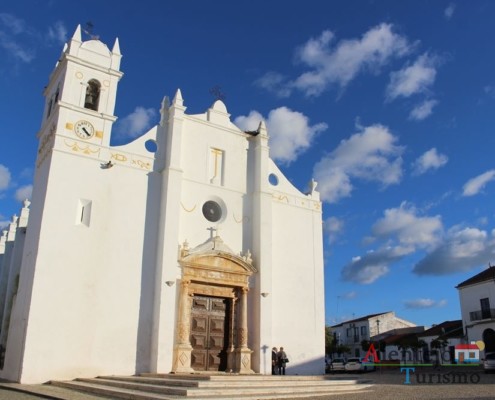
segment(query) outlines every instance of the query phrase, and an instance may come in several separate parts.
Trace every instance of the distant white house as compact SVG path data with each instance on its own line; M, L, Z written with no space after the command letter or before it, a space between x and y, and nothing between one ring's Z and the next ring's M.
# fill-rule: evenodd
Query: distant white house
M395 315L395 312L385 312L383 313L372 314L340 323L331 327L333 333L338 345L344 345L350 348L350 355L353 357L361 357L365 355L366 351L362 349L362 340L370 341L370 338L396 329L405 328L416 327L416 324L400 318Z
M483 354L495 352L495 266L491 266L476 275L464 281L457 286L459 293L460 304L465 338L464 342L467 343L474 341L483 341L484 345Z

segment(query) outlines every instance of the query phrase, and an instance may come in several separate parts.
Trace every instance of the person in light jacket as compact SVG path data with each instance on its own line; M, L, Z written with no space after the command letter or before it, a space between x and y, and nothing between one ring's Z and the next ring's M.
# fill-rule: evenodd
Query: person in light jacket
M280 347L280 351L277 354L277 362L279 375L285 375L285 372L286 364L288 361L288 359L283 347Z
M278 358L277 353L278 355L278 351L276 347L273 347L272 350L272 375L276 375L276 370L278 366Z

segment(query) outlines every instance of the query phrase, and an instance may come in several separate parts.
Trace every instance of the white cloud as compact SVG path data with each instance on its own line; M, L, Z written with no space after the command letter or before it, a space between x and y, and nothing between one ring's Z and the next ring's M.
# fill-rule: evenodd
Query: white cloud
M355 291L351 291L346 293L345 293L339 297L346 300L351 300L356 298L357 296L357 292Z
M271 71L273 72L268 72L254 82L255 85L275 94L279 97L284 98L290 96L292 90L288 84L286 78L281 74Z
M444 275L459 272L465 272L479 266L488 264L495 257L495 229L490 235L485 231L474 228L464 228L454 227L449 231L445 240L433 251L427 255L414 266L413 272L419 275Z
M411 110L409 117L409 119L416 120L423 120L425 119L432 114L433 110L433 109L438 103L438 101L434 100L426 100L419 104Z
M2 31L7 30L13 35L18 35L26 31L26 25L23 20L18 18L11 14L5 13L0 13L0 22L3 26Z
M427 248L433 246L439 242L443 229L442 221L440 216L428 217L418 216L418 211L412 206L404 202L397 208L386 209L384 212L384 217L377 221L372 228L373 234L379 238L390 238L399 243L403 250L409 248L411 252L419 248Z
M33 168L29 167L26 167L20 172L19 177L22 178L30 180L32 180L34 175Z
M17 189L15 195L16 200L20 201L21 202L25 200L26 199L31 199L32 193L32 189L33 189L32 185L26 185Z
M136 107L132 113L118 121L116 125L116 132L118 136L122 137L131 138L135 138L146 132L152 125L153 121L157 114L153 108Z
M314 175L319 184L319 189L323 200L332 203L338 202L342 198L350 196L353 189L351 179L359 179L378 182L385 186L400 182L402 175L402 156L403 148L395 144L397 138L391 134L387 127L378 124L366 127L361 127L361 132L355 134L346 140L342 140L336 149L321 159L314 167Z
M463 196L472 196L477 194L485 187L487 183L495 179L495 169L492 169L467 181L463 187Z
M11 14L5 13L0 13L0 48L3 48L11 56L15 59L27 63L31 62L35 58L35 54L33 50L26 48L24 44L21 44L17 37L19 35L23 35L27 34L32 36L24 21Z
M495 98L495 86L491 85L486 85L483 89L484 92L491 97Z
M296 56L297 60L311 69L301 75L290 85L302 91L308 96L318 96L331 85L336 84L343 88L349 84L357 75L365 71L375 73L394 58L402 57L410 52L413 47L405 37L393 32L392 24L383 23L370 29L359 39L352 39L342 40L332 47L335 38L333 32L325 31L317 38L312 38L297 50Z
M456 6L454 3L450 3L446 9L444 11L444 15L446 19L450 20L452 17L454 13Z
M327 129L327 124L323 123L319 123L314 125L309 125L309 119L303 114L285 107L281 107L270 111L266 120L266 124L269 136L270 156L275 160L287 164L297 159L298 156L310 147L315 136L319 133ZM235 124L244 130L254 130L258 128L260 122L263 118L261 114L256 111L251 111L248 116L240 116L235 119Z
M1 164L0 165L0 191L7 189L9 187L11 178L11 174L8 168Z
M9 220L6 220L4 216L0 214L0 237L1 235L3 230L8 227L8 226L10 222Z
M328 217L324 222L323 226L324 230L327 234L329 243L334 243L339 235L343 230L344 226L344 222L343 220L336 217Z
M448 302L444 299L439 301L432 300L434 299L424 298L420 298L416 299L403 301L406 308L411 309L423 309L439 307L444 307L447 303Z
M430 217L419 216L417 211L413 206L403 202L400 207L385 210L383 218L376 221L372 228L373 234L373 242L380 240L384 245L376 250L367 252L364 256L355 257L351 262L343 267L342 276L344 280L365 284L372 283L389 272L391 264L395 263L418 249L429 249L440 241L444 230L440 216Z
M413 164L413 175L419 175L423 174L431 169L437 169L445 165L448 161L448 156L438 153L436 148L432 148L419 157Z
M387 274L390 270L389 265L394 262L400 259L402 255L395 252L395 249L390 248L386 248L375 251L370 251L363 256L353 258L351 262L344 266L341 272L341 276L343 280L361 284L371 284L381 277Z
M430 56L426 53L418 58L414 64L409 65L398 71L390 73L390 82L386 90L387 100L393 100L399 97L409 97L415 94L427 92L430 86L434 83L436 76L436 66L438 63L437 57Z
M48 28L48 39L57 43L65 43L67 40L67 30L63 23L59 21L57 21L54 25Z

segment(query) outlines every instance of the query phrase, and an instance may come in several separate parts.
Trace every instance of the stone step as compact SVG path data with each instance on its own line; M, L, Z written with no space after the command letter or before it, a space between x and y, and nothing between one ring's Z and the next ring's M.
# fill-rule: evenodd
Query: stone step
M285 385L289 384L293 387L298 386L320 386L339 385L360 384L371 383L371 380L352 378L353 377L338 379L322 378L316 379L312 377L271 377L246 379L242 377L231 377L220 379L199 379L195 380L184 377L184 379L176 378L166 378L147 375L145 376L103 376L98 378L107 380L126 381L128 382L177 387L193 387L204 388L227 387L242 387L248 384L254 384L261 387L279 385Z
M322 375L267 375L257 374L247 375L223 373L209 374L193 373L189 374L155 373L142 373L138 376L145 377L158 378L168 380L180 379L182 380L205 381L212 381L229 379L234 379L246 381L263 381L267 380L280 381L288 381L286 380L295 381L300 380L309 381L307 380L319 381L323 380L326 381L349 380L361 379L363 375L348 375L344 376Z
M56 386L104 397L112 399L144 400L175 400L177 397L146 393L136 390L130 390L106 386L104 385L99 385L76 381L53 381L49 384Z
M234 382L226 382L222 384L217 384L213 386L180 388L181 387L173 387L148 383L142 383L125 380L111 380L99 378L93 379L79 379L76 381L122 388L133 390L137 390L168 395L183 396L192 397L190 396L235 395L239 393L251 394L278 393L301 393L309 390L313 392L318 391L326 391L330 389L336 391L348 390L351 386L356 389L359 387L357 383L346 383L334 384L330 382L326 385L313 385L310 383L294 385L285 381L284 385L279 384L263 385L256 384L256 385L237 384Z
M361 392L372 385L368 380L352 380L316 379L312 377L271 377L243 379L236 377L226 377L211 379L207 377L202 377L195 379L180 379L147 377L123 377L113 376L107 377L80 379L69 382L50 382L53 385L116 399L149 400L192 399L196 400L205 399L270 399L314 397L340 393Z

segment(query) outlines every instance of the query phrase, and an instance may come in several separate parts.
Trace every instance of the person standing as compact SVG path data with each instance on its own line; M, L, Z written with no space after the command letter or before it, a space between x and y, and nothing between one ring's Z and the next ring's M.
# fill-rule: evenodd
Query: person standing
M286 364L288 361L288 359L283 347L280 347L280 351L277 354L278 369L279 375L285 375L285 372Z
M276 368L278 364L277 363L278 358L277 354L278 352L276 347L273 347L272 350L272 375L276 375Z

